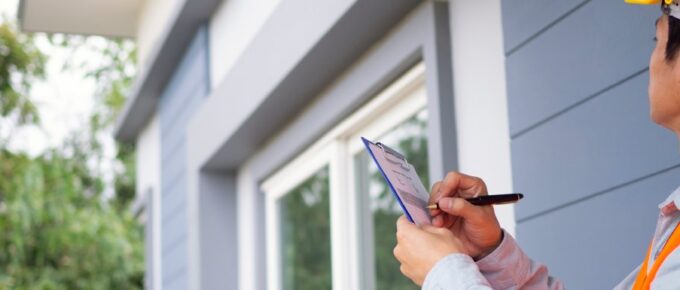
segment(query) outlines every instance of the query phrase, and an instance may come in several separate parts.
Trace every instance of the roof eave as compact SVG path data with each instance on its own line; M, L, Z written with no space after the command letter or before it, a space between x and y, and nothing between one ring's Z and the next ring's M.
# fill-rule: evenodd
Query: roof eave
M160 96L173 74L196 31L208 19L221 2L220 0L183 0L182 4L178 5L179 9L170 20L171 25L167 27L156 46L152 50L147 64L142 66L140 73L136 78L130 95L122 112L117 121L114 133L115 138L121 142L134 143L137 137L154 114Z

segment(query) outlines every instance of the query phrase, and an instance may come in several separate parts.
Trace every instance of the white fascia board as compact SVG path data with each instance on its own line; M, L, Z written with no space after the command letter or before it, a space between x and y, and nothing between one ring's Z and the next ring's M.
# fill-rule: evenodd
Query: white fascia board
M130 38L135 37L141 0L118 0L114 1L104 0L63 0L59 1L49 0L21 0L19 15L22 31L33 32L62 33L71 34L95 35Z

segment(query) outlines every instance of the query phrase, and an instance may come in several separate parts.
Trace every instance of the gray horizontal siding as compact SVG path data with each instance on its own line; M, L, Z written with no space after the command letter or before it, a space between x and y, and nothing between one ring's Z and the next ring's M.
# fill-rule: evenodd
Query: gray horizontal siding
M196 109L208 94L208 54L206 29L201 27L187 50L180 64L161 97L158 108L160 117L161 145L161 182L162 230L162 279L163 289L187 289L188 285L187 268L188 255L187 240L187 211L186 206L187 198L186 125Z
M548 265L551 273L566 282L567 289L611 289L641 263L655 229L655 224L658 213L658 204L679 185L680 168L672 170L594 198L588 202L580 203L574 206L555 211L539 219L534 219L523 224L518 230L519 241L531 257ZM538 233L541 235L541 239L529 238Z
M644 73L597 97L544 124L516 139L512 143L514 186L531 197L516 205L518 221L606 190L680 163L675 137L666 130L650 122L647 94L648 73Z
M503 0L502 2L504 15L503 19L505 52L517 50L520 45L526 42L531 38L569 14L575 9L590 0L564 0L556 1L534 0Z
M657 7L627 5L622 1L597 0L549 2L511 0L502 2L506 51L506 70L514 188L526 194L526 199L516 206L518 241L534 259L546 263L553 274L563 280L569 289L610 289L640 263L655 227L659 204L680 182L680 161L675 135L650 122L647 92L649 55L653 49L654 21L660 14Z
M653 9L627 5L621 1L594 0L589 2L512 54L507 57L507 83L509 94L509 105L511 135L516 135L561 111L597 93L601 90L643 69L648 65L649 55L653 47L654 21L659 14L658 6ZM505 18L515 16L504 13Z

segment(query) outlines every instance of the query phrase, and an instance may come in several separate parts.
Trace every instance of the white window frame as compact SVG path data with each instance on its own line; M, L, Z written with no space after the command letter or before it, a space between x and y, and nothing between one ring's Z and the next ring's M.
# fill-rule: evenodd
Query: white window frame
M329 185L331 237L332 285L334 289L372 289L374 284L372 245L372 224L361 219L366 213L369 197L357 195L354 184L354 156L364 149L359 137L364 136L371 139L382 135L414 115L426 107L427 99L425 80L425 64L418 63L381 92L369 102L344 120L302 153L263 182L261 188L265 195L266 223L267 280L267 289L272 290L280 290L282 286L279 217L278 201L287 193L325 166L329 168ZM368 249L362 247L368 243Z

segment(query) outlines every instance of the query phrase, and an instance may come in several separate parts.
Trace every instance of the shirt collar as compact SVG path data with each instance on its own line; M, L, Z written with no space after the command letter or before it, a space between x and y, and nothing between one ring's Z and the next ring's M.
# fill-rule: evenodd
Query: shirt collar
M677 189L667 197L665 201L660 204L659 205L659 210L660 208L662 214L665 215L670 215L678 211L679 211L680 205L680 187Z

